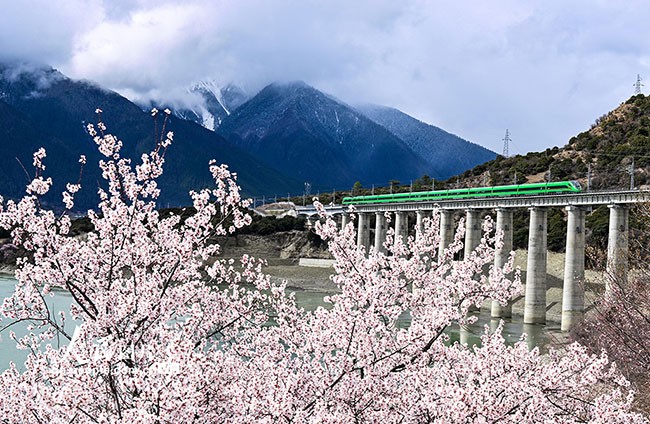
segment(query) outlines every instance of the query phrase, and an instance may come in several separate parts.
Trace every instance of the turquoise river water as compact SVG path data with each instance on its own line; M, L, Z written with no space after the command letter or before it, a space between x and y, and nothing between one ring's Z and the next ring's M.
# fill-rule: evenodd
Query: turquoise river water
M505 320L503 334L507 341L512 343L520 339L523 332L528 334L527 342L530 348L538 345L543 349L549 341L559 334L559 326L549 325L545 326L525 325L521 322L521 317L515 317L511 320ZM466 329L461 329L457 326L451 328L447 331L452 341L461 340L471 345L480 343L480 336L484 331L486 325L494 329L498 324L498 320L491 320L488 311L484 308L480 313L476 313L478 321ZM8 368L11 362L15 362L20 369L27 355L27 351L16 350L15 343L9 336L9 329L0 333L0 371ZM320 306L327 306L323 301L325 293L301 291L296 291L296 301L307 310L313 310ZM52 311L56 312L64 310L67 317L70 304L72 300L69 295L56 292L55 296L46 298ZM9 276L0 276L0 302L6 297L10 296L13 292L16 280ZM28 334L27 323L19 323L11 327L18 337ZM408 326L411 320L407 313L400 318L400 325ZM6 320L0 324L1 327L9 323ZM61 339L62 344L68 340Z

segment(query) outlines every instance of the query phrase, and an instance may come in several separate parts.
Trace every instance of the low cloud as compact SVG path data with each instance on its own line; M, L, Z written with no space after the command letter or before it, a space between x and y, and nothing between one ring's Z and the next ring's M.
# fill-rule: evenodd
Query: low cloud
M321 2L293 0L156 1L136 0L121 2L68 0L60 2L7 2L0 17L0 60L31 60L55 66L71 77L93 80L138 101L169 101L181 105L198 101L187 89L192 83L209 78L223 85L234 82L253 92L271 81L301 79L350 103L373 102L390 105L499 152L506 127L512 131L512 151L521 153L566 143L571 136L587 128L593 120L631 95L636 74L650 77L650 50L647 44L649 11L644 1L612 2L571 1L567 2L521 1L475 2L366 0Z

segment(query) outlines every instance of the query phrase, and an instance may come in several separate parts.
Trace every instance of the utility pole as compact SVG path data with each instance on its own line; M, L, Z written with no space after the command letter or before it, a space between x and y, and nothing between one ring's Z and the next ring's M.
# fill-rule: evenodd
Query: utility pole
M634 94L636 95L641 94L641 87L643 87L645 85L641 83L642 80L639 74L637 74L637 78L636 82L633 86L635 87L635 91Z
M630 190L633 190L634 188L634 176L635 162L633 157L630 165L629 166L630 180Z
M413 182L411 179L410 184L410 191L412 194L413 190Z
M435 191L435 178L432 178L432 191Z
M504 158L508 158L509 156L509 143L511 140L510 136L509 129L506 129L505 137L502 140L504 141L503 150L503 156Z
M304 183L303 200L303 206L305 206L306 202L306 195L307 197L310 193L311 189L311 184L310 182L306 182Z
M591 163L588 164L587 183L587 191L590 191L591 187L592 172L591 169Z
M371 191L371 195L374 195L374 184L372 184Z

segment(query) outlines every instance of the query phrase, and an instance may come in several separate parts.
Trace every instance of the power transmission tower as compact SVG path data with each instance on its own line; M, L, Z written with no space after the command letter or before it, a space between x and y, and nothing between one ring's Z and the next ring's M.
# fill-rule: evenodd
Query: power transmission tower
M503 150L503 157L507 158L508 156L509 158L509 142L511 141L510 134L508 129L506 129L505 137L502 140L504 141Z
M635 95L641 94L641 87L643 87L645 85L641 83L642 80L639 74L637 74L637 78L636 82L633 86L635 87Z

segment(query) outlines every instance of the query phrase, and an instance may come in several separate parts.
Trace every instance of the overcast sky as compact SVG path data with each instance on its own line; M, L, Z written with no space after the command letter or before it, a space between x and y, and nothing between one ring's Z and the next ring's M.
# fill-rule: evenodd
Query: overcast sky
M523 153L566 144L570 137L589 128L592 121L633 95L637 73L649 80L643 92L650 93L650 4L644 0L607 1L495 0L414 1L406 0L259 0L187 0L183 1L149 0L90 1L86 0L0 0L0 59L16 59L50 64L71 77L93 80L136 101L146 99L170 99L178 102L187 101L186 88L195 81L211 78L222 84L233 82L253 91L274 80L302 80L349 103L377 103L395 107L420 119L501 153L506 127L511 131L511 153Z

